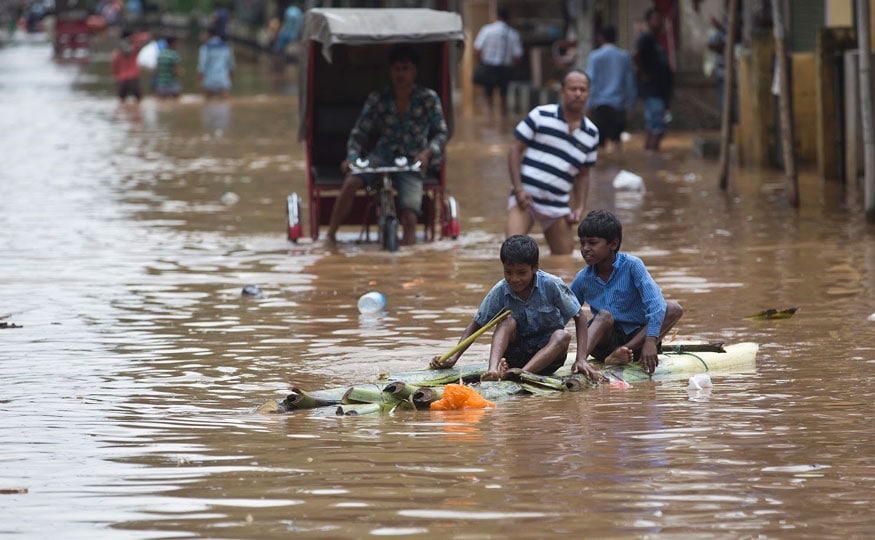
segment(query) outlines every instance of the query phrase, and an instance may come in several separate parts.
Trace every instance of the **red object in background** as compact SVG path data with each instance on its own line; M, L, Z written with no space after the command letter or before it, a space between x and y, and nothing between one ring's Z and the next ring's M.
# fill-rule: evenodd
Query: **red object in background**
M88 24L87 18L77 19L63 19L59 18L56 22L55 27L54 48L57 55L61 54L66 50L74 50L88 47L90 35L92 31Z
M654 7L662 13L665 21L664 27L664 31L658 36L658 40L663 46L667 52L672 70L676 72L677 66L676 52L680 37L679 32L680 29L678 4L677 0L654 0Z
M98 33L106 29L107 25L106 19L102 16L98 15L89 15L86 20L86 25L92 33Z

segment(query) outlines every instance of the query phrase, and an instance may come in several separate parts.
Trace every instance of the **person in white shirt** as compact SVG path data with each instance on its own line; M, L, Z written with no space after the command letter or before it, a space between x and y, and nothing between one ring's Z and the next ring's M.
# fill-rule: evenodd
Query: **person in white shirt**
M522 56L523 51L519 33L508 25L509 12L506 7L502 6L497 9L497 21L486 25L481 28L474 42L474 50L478 55L481 64L478 68L480 80L477 84L483 85L489 116L493 115L493 90L498 89L500 104L500 113L503 118L507 113L507 91L513 65L519 61Z

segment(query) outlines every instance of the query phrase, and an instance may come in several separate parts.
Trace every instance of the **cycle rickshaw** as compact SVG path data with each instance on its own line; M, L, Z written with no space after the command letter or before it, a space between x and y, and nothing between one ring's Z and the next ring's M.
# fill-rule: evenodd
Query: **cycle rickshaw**
M343 181L340 165L346 154L346 141L369 93L386 85L388 81L387 52L395 43L406 43L416 48L421 58L416 83L433 89L440 97L450 136L453 130L451 66L455 46L465 42L461 16L453 12L414 8L405 9L371 8L309 9L305 16L302 34L299 105L301 119L299 136L306 144L306 179L310 237L318 239L320 226L327 225ZM456 238L460 233L457 201L446 192L445 158L439 169L424 171L423 213L418 222L424 226L425 240L434 240L438 224L441 238ZM369 224L376 222L376 206L373 194L362 191L357 194L351 211L343 225L361 225L364 234L369 234ZM302 199L294 192L287 200L288 240L295 241L303 237ZM377 234L384 239L383 230Z

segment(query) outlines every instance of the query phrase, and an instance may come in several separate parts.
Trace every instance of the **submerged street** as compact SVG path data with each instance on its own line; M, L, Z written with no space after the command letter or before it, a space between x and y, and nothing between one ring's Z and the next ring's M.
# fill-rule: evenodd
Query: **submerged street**
M819 180L811 166L800 173L800 210L787 207L780 171L733 169L729 193L718 189L716 162L693 156L690 133L670 133L660 155L644 153L636 132L623 154L599 155L587 207L613 210L624 223L623 250L643 258L667 299L680 301L686 311L671 339L760 343L756 373L713 374L711 393L688 393L686 380L638 383L625 390L607 387L552 397L522 397L500 402L496 410L400 413L379 417L335 417L309 413L269 416L254 413L259 404L285 396L291 388L320 389L372 379L382 372L417 370L453 346L487 291L503 274L498 258L508 193L506 153L517 116L502 124L457 112L456 131L448 147L448 187L461 206L461 238L418 244L390 256L375 243L357 244L358 229L345 228L336 249L306 238L296 245L285 240L285 196L306 193L304 145L299 141L293 66L280 81L261 63L242 62L230 100L206 103L190 91L177 103L146 98L140 106L117 104L106 58L56 64L47 42L24 40L0 48L0 320L21 328L0 328L0 535L12 538L246 538L412 536L420 538L671 537L863 538L875 523L875 460L870 449L875 431L868 412L875 395L875 229L866 225L856 191ZM570 281L583 264L582 256L550 257L540 233L541 268ZM387 296L386 314L360 316L355 302L370 289ZM623 168L644 177L646 193L615 191L610 181ZM790 320L756 321L744 317L766 309L800 308ZM484 362L489 343L485 335L463 356L462 363ZM240 295L250 283L263 289L260 298Z

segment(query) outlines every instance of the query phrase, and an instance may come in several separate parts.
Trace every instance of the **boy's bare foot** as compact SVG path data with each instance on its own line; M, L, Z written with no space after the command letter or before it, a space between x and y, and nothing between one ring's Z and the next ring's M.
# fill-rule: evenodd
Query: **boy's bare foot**
M496 381L500 380L500 374L496 371L488 371L483 373L480 378L481 382L488 381Z
M631 348L621 346L608 356L604 361L606 365L625 365L634 361L634 354Z
M508 365L505 358L501 358L497 370L491 370L484 373L481 377L480 381L496 381L500 380L502 376L508 369Z

